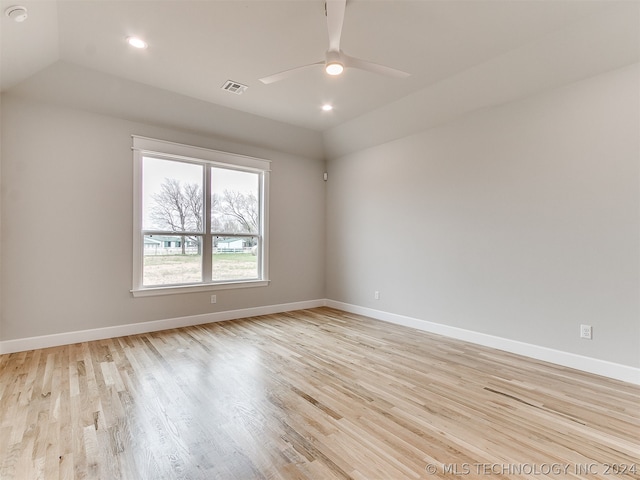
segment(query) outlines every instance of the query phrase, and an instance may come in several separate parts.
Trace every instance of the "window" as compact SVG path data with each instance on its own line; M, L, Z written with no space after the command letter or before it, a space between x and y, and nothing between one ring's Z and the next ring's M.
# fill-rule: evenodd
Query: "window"
M133 295L138 296L177 293L239 287L263 286L268 284L267 237L269 161L265 160L141 137L133 136L134 164L134 240Z

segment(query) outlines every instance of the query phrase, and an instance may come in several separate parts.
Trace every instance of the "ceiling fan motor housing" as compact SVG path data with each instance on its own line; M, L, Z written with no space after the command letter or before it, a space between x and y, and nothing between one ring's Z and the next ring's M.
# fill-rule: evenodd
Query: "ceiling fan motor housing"
M326 61L325 68L326 72L332 75L336 75L341 74L345 66L342 57L341 53L338 51L326 51Z

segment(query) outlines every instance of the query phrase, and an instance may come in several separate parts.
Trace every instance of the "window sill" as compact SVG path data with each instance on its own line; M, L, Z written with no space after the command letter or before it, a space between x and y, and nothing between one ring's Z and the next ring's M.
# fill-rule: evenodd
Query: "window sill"
M250 281L242 281L222 283L215 283L196 285L173 286L144 288L131 290L133 297L141 297L156 296L176 294L195 293L209 291L233 289L269 286L269 280L252 280Z

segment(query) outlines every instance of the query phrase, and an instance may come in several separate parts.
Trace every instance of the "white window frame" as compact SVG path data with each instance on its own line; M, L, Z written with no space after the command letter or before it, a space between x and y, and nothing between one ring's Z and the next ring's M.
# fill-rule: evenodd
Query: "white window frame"
M132 135L133 143L134 186L133 211L133 279L131 293L136 297L199 292L217 290L267 286L269 282L268 241L269 185L270 161L263 159L160 140L136 135ZM258 234L259 238L258 244L260 264L258 265L259 279L255 280L214 281L176 285L144 287L143 282L144 243L143 218L143 186L143 156L193 163L260 173L261 182L260 187L261 230ZM210 192L203 192L206 205L210 203ZM206 228L202 236L211 236L210 228ZM207 253L203 252L203 260ZM205 269L206 262L202 262Z

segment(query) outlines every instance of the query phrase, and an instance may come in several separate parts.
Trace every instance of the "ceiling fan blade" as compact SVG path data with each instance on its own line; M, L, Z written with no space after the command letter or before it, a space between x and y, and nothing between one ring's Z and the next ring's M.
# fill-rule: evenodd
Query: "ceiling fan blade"
M410 74L406 72L382 65L342 54L345 68L346 67L356 68L391 77L396 78L406 78L410 76Z
M340 42L344 19L346 4L346 0L326 0L325 6L326 10L329 44L329 51L340 51Z
M284 79L296 73L301 70L318 65L324 65L326 62L322 61L297 67L290 69L265 77L259 79L262 83L266 84L270 84Z

